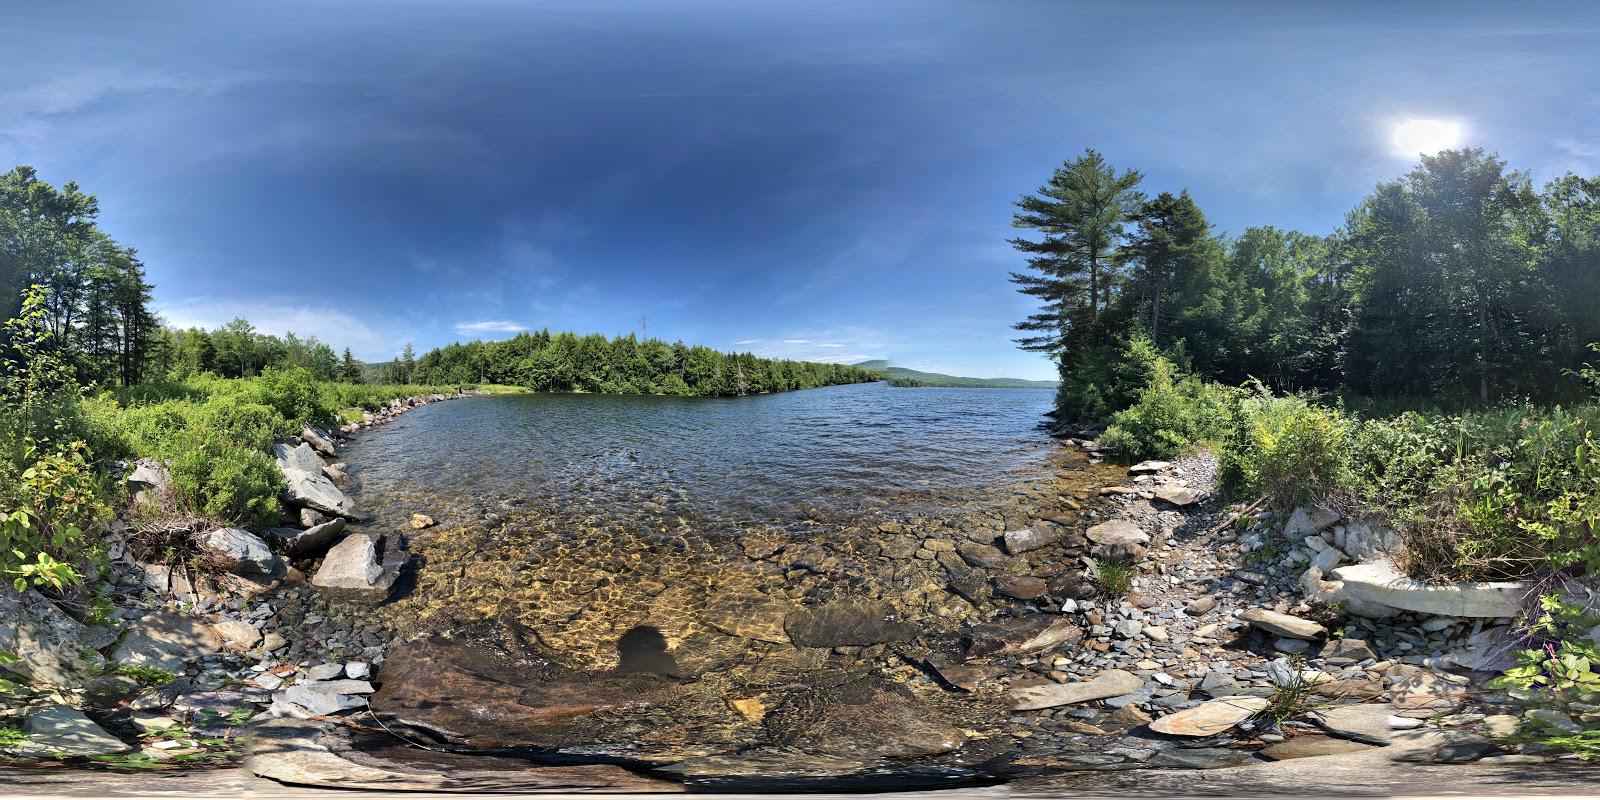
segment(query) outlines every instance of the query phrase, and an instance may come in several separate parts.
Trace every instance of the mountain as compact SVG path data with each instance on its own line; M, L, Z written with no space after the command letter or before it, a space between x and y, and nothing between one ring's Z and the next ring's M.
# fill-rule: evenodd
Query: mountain
M1002 388L1056 388L1058 381L1030 380L1010 378L985 378L963 377L914 370L901 367L890 366L887 360L878 359L859 362L853 366L874 370L883 373L893 386L913 387Z

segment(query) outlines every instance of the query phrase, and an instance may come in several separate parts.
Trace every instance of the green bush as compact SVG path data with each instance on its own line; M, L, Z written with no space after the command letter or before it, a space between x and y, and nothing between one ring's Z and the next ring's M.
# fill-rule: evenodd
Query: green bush
M334 420L337 409L324 395L322 385L309 370L302 367L285 368L267 368L259 377L245 381L248 387L244 394L249 401L273 408L286 420L296 426L309 425L324 425Z
M1057 418L1064 421L1096 421L1109 419L1112 414L1132 406L1149 383L1161 354L1146 337L1136 336L1129 340L1115 342L1086 350L1083 354L1064 362L1060 369L1060 381L1055 400Z
M1223 411L1221 387L1204 384L1191 376L1178 376L1176 366L1158 354L1149 364L1148 382L1133 405L1114 414L1111 424L1100 439L1100 443L1121 455L1132 460L1175 457L1191 450L1197 443L1211 439L1220 433Z
M239 522L248 525L272 525L279 521L283 509L278 497L283 485L282 477L272 457L264 452L214 440L192 447L171 460L170 470L175 490L191 511L211 517Z
M215 398L201 405L194 414L195 430L232 445L265 452L270 450L275 441L297 432L297 428L276 409L259 403L245 402L241 403L225 398Z
M1237 398L1230 410L1229 432L1219 458L1219 476L1225 488L1232 493L1264 498L1277 508L1327 502L1331 495L1350 489L1350 422L1337 411L1312 405L1304 397L1275 397L1260 393Z

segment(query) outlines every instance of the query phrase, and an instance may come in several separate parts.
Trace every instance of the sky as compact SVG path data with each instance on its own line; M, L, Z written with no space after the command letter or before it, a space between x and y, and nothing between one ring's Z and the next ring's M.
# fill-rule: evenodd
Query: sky
M80 3L0 6L0 168L29 163L53 184L72 180L100 199L102 227L145 259L160 311L171 324L213 326L242 315L266 332L311 334L368 361L392 358L408 340L420 351L452 341L510 336L526 328L648 335L767 356L844 362L881 358L912 368L975 376L1054 377L1045 358L1015 349L1011 324L1033 309L1006 279L1023 261L1010 247L1012 203L1088 147L1143 173L1146 192L1189 189L1220 233L1263 224L1327 234L1376 183L1403 174L1421 149L1451 141L1496 151L1540 182L1563 172L1600 173L1600 7L1592 4L1180 2L603 2Z

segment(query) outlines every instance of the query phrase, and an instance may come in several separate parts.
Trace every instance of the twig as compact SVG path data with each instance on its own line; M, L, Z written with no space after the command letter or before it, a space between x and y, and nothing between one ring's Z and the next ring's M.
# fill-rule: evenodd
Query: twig
M1219 533L1233 525L1237 520L1245 515L1253 512L1261 506L1265 501L1267 497L1263 496L1231 515L1221 523L1215 526L1208 531L1208 535Z

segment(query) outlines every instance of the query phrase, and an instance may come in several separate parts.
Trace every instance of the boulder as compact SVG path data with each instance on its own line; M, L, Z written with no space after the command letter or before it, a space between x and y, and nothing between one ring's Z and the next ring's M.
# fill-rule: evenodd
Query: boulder
M1329 632L1321 624L1267 609L1253 608L1239 614L1239 618L1252 626L1276 635L1296 639L1310 640L1324 637Z
M1002 567L1011 562L1010 558L999 549L991 545L968 541L957 544L957 553L969 564L975 567L992 569Z
M344 532L346 525L345 519L335 517L330 520L324 516L322 522L302 530L294 528L269 528L267 533L275 539L284 553L295 556L311 553L328 546ZM320 516L321 514L310 509L304 509Z
M330 595L344 598L380 602L386 598L399 576L399 564L385 558L383 547L387 537L368 534L356 534L347 537L330 549L310 582Z
M1084 635L1082 628L1069 618L1048 614L1030 614L972 626L963 633L966 655L970 658L1027 654L1050 649L1062 644L1080 642Z
M279 468L284 477L286 498L292 505L309 508L335 516L350 517L354 516L354 505L322 472L324 464L309 444L301 444L292 448L284 444L274 445L274 454Z
M1153 493L1156 498L1179 507L1185 507L1197 503L1200 494L1191 487L1175 484L1160 484L1153 489Z
M1050 683L1021 686L1014 685L1008 692L1015 710L1033 710L1087 702L1125 695L1143 688L1145 680L1134 674L1120 669L1111 669L1100 673L1090 680L1060 684Z
M1046 581L1030 575L1004 575L994 578L995 588L999 593L1018 600L1031 600L1043 596L1047 590Z
M1007 552L1014 555L1038 549L1054 543L1062 538L1064 529L1048 523L1042 523L1017 530L1009 530L1004 533L1004 540Z
M248 531L237 528L222 528L205 533L200 538L200 544L209 552L228 563L230 571L244 575L258 575L271 576L281 574L284 566L281 560L273 554L264 541Z
M1340 520L1341 516L1338 512L1323 508L1315 508L1299 507L1294 510L1283 531L1284 535L1292 541L1297 541L1325 530Z
M1149 725L1152 731L1169 735L1192 737L1207 737L1222 733L1249 719L1270 704L1267 698L1240 695L1218 698L1158 719Z
M248 623L241 620L224 620L212 625L216 632L230 648L242 651L247 651L257 646L263 640L261 631Z
M867 646L877 644L908 641L916 636L916 627L899 621L893 608L886 603L851 600L845 600L793 611L786 616L784 626L792 643L802 647Z
M0 651L10 652L17 660L0 661L0 667L38 683L59 687L74 687L105 670L105 660L96 649L97 642L102 646L109 643L102 638L98 629L81 624L54 605L49 599L32 588L18 595L9 587L0 588Z
M1312 713L1309 719L1331 735L1374 745L1386 745L1390 742L1392 727L1389 721L1395 711L1389 704L1351 704L1326 708Z
M188 661L220 653L222 644L221 637L212 626L198 620L169 611L161 611L141 617L124 636L112 655L112 660L118 663L158 668L174 673L182 673Z
M1094 554L1098 557L1112 557L1135 558L1141 554L1151 538L1136 523L1125 519L1114 519L1088 528L1087 536L1090 541L1095 543Z
M296 684L285 690L283 699L302 707L318 715L329 715L345 710L363 707L368 703L364 696L374 693L373 685L365 680L338 679L321 681L308 681Z
M21 730L28 736L24 744L4 750L13 755L36 757L113 755L134 749L97 725L80 711L63 705L52 705L29 712Z
M1134 475L1141 474L1156 473L1167 469L1171 466L1170 462L1158 460L1148 460L1136 464L1129 468L1129 473Z
M336 451L332 442L310 427L304 427L300 434L301 439L321 455L330 458L335 457Z
M1518 582L1457 583L1434 585L1406 577L1398 572L1387 558L1370 563L1347 566L1334 570L1331 577L1338 582L1338 587L1332 594L1337 599L1347 599L1373 605L1438 616L1508 618L1520 615L1525 588Z

